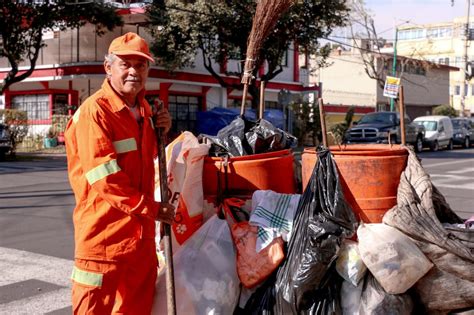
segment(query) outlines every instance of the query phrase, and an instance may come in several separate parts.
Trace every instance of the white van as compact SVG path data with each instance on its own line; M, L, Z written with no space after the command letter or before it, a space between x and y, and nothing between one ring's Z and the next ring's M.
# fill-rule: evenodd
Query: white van
M414 119L414 122L425 127L425 137L424 146L429 147L431 151L436 151L440 148L445 147L449 150L452 150L453 146L453 128L451 120L448 116L422 116Z

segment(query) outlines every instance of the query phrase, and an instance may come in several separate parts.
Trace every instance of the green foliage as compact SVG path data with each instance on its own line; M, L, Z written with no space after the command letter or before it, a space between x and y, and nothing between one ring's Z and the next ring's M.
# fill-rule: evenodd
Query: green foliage
M331 134L334 138L335 142L340 145L343 142L345 133L350 127L354 116L354 112L355 110L354 106L351 106L348 110L345 117L344 121L340 123L338 123L332 126L329 130L329 134Z
M52 114L52 126L53 130L56 134L57 135L64 132L66 128L68 122L71 116L67 115L54 114L53 116Z
M256 6L256 1L250 0L231 0L227 1L207 0L186 1L182 0L156 0L148 12L151 24L150 29L154 38L151 49L159 59L161 64L170 70L193 65L197 56L203 57L204 66L223 87L231 87L237 89L243 89L241 84L231 84L223 79L217 68L213 70L212 63L222 64L230 58L244 62L247 49L247 41L252 25L252 21ZM327 55L328 49L322 49L319 39L327 36L334 28L345 24L348 11L346 1L340 0L332 1L306 0L296 2L278 21L274 30L264 43L256 62L253 75L257 75L258 69L267 61L267 72L262 76L262 80L267 81L271 80L283 70L282 60L285 53L293 42L297 42L302 51L309 54L321 56ZM258 97L258 88L249 88L249 92L257 101ZM241 72L225 72L226 75L243 76ZM202 55L195 52L199 49L202 51Z
M3 122L6 126L8 130L10 135L10 139L12 143L12 148L11 152L13 156L16 151L17 145L23 141L28 132L28 123L27 112L18 110L10 109L0 110L0 116Z
M104 28L111 30L115 27L123 24L121 18L116 14L115 9L106 5L100 1L93 1L83 4L76 4L72 1L68 0L44 1L11 1L1 0L0 13L0 33L3 44L0 48L0 58L6 57L11 65L11 69L0 88L0 94L13 83L22 81L30 75L34 70L40 49L45 45L42 39L43 31L57 29L64 30L68 28L77 28L88 22L96 25L98 35L104 34ZM24 61L29 61L31 68L19 75L18 65Z
M298 139L299 145L306 145L306 139L309 138L313 146L317 145L321 136L321 128L319 110L319 105L315 102L311 102L305 101L300 103L294 103L290 105L295 117L295 122L294 126L293 133Z
M457 117L458 115L457 111L452 107L449 105L440 105L436 107L432 110L433 115L440 115L452 117Z

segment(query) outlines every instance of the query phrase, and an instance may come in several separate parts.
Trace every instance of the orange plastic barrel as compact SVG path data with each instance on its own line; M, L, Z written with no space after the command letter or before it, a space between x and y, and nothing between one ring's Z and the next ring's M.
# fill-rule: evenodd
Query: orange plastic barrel
M334 157L337 168L339 172L341 185L346 199L352 207L355 213L363 222L372 223L378 223L382 222L383 215L396 204L397 191L400 179L400 175L405 168L407 163L408 151L399 145L369 144L355 144L357 145L331 146L330 150ZM309 148L304 150L302 157L302 173L303 189L305 188L312 174L317 158L316 152L314 148Z
M296 185L294 173L294 156L290 150L280 150L266 153L237 157L228 158L228 165L227 174L226 176L223 164L223 158L213 157L207 157L204 159L203 174L203 187L204 197L207 199L218 194L219 176L220 180L221 189L225 189L225 178L227 175L228 193L237 196L251 196L255 190L272 190L281 193L286 193L291 194L296 192Z

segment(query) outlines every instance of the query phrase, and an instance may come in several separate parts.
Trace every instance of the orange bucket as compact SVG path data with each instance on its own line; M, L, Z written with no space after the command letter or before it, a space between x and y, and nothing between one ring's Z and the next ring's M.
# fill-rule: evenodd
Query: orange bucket
M363 222L370 223L378 223L382 222L383 215L396 204L397 191L400 179L400 175L405 168L407 163L408 151L399 145L371 144L355 144L357 145L331 146L330 150L334 157L337 168L339 172L341 185L346 199L352 207L355 213ZM316 152L314 148L309 148L304 150L302 157L302 175L303 188L304 190L312 174L317 158Z
M266 153L237 157L228 158L227 177L228 188L229 194L236 196L240 195L247 196L251 196L255 190L272 190L279 193L284 193L291 194L296 192L296 182L294 176L294 156L290 150L280 150ZM226 176L223 164L225 159L216 157L205 157L203 169L203 187L204 197L216 196L218 192L219 175L222 192L224 190Z

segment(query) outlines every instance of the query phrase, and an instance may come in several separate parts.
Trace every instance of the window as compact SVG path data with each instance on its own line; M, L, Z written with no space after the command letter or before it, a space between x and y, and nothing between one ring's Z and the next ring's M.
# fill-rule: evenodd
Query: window
M439 58L438 61L439 64L448 65L449 65L449 57L441 57L443 58Z
M458 67L462 65L462 57L458 56L456 56L455 59L455 65L453 65Z
M56 115L67 115L68 113L68 95L66 94L55 94L53 98L53 114Z
M28 116L28 120L45 120L50 119L50 112L49 95L43 95L20 95L12 97L12 109L26 111Z
M454 91L454 95L460 95L460 86L458 85L456 85Z
M172 132L177 134L183 131L188 131L195 132L197 112L200 110L202 101L200 97L194 96L170 95L169 98L169 111L171 116L173 120L172 128Z

